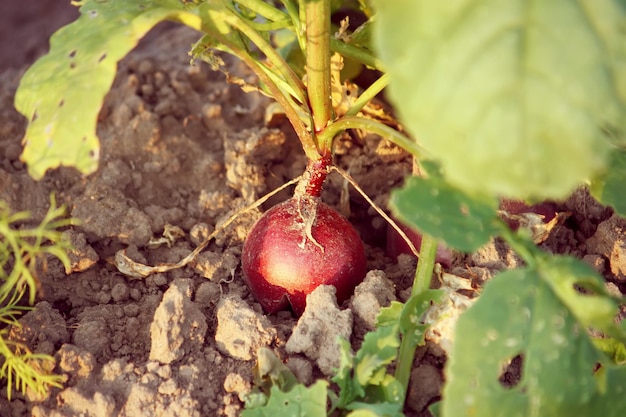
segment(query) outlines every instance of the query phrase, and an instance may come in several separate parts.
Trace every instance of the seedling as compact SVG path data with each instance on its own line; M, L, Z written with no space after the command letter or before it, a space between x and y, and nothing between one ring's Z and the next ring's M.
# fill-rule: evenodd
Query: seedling
M616 359L626 338L626 325L612 322L621 300L605 293L601 277L579 260L542 253L524 230L512 231L497 213L499 198L533 200L565 198L576 186L588 185L596 197L626 215L622 193L626 171L626 94L625 51L622 33L626 20L626 8L620 0L597 0L593 2L544 1L499 2L494 0L449 3L426 0L373 1L376 13L366 1L341 3L360 11L367 22L352 32L343 27L335 37L330 30L331 0L307 0L113 1L83 1L80 18L51 37L51 51L25 74L16 96L16 106L29 120L23 157L33 178L41 178L47 169L68 164L87 174L96 170L99 151L95 128L98 111L115 75L115 65L153 25L165 19L181 22L205 34L192 50L194 57L221 66L215 49L238 56L259 77L258 88L276 100L296 132L309 163L294 199L287 204L298 227L301 245L313 251L331 251L331 246L318 232L319 190L332 164L333 139L347 128L375 132L414 155L424 176L409 179L403 188L392 192L391 209L395 217L423 234L412 296L396 319L399 350L380 362L380 366L356 385L349 383L347 358L333 380L348 392L337 401L348 411L351 403L374 398L403 404L417 339L401 325L404 317L421 327L420 302L430 284L438 239L453 249L469 253L499 235L525 260L525 268L499 274L487 285L477 302L460 318L446 370L446 383L440 410L443 416L472 415L623 415L626 411L626 367L610 361L585 332L589 327L606 334ZM331 62L342 58L384 73L341 112L332 100L333 89L343 85L332 80ZM295 397L321 396L313 415L324 415L327 382L319 382L309 389L297 385L271 389L267 406L293 406ZM388 85L387 94L411 138L384 123L360 114L364 106ZM268 311L279 305L285 292L265 298L264 289L253 289L256 281L274 282L258 266L261 254L253 253L244 262L252 288ZM522 377L514 387L504 387L498 382L504 366L515 358L522 358ZM397 415L401 407L353 409L354 415ZM388 381L397 395L361 396L380 381ZM278 31L292 38L283 49L271 41ZM384 368L395 360L396 374L388 377ZM293 64L300 56L306 62L305 71ZM302 302L290 300L297 311ZM360 278L349 276L350 286Z
M63 218L65 210L56 206L53 198L50 207L42 222L34 227L23 227L30 217L28 212L11 213L4 203L0 201L0 321L5 327L0 330L0 355L2 359L0 370L0 378L7 379L7 396L10 401L13 391L16 387L24 393L28 388L39 394L45 394L50 387L61 387L62 377L51 373L55 360L48 355L31 352L29 348L20 341L12 340L10 336L11 327L19 327L18 317L24 312L32 309L24 304L24 299L28 300L31 306L34 302L38 287L37 271L46 260L46 256L51 255L59 259L69 271L70 262L66 252L70 245L62 239L62 234L58 229L70 224L69 220Z

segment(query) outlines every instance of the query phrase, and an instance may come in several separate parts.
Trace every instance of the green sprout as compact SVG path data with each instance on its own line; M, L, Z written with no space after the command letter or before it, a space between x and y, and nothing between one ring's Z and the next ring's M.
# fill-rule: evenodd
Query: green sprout
M28 222L31 217L31 213L23 211L12 214L4 201L0 201L0 321L5 327L0 330L0 378L7 378L7 398L11 399L13 389L17 388L24 393L29 389L40 395L44 395L50 387L61 387L63 376L51 374L55 359L48 355L33 353L23 342L11 339L11 332L13 328L21 326L17 319L23 312L31 309L36 297L39 286L38 273L45 265L50 255L60 260L68 271L70 267L70 261L66 252L70 244L63 238L60 229L71 224L71 219L65 218L65 209L57 206L53 195L50 206L45 216L39 224L30 227ZM29 305L22 305L26 299Z

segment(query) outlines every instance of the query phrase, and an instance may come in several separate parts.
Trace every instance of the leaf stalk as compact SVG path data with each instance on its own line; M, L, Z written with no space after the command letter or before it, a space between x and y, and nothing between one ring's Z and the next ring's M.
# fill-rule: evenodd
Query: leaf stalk
M314 132L321 132L328 124L331 119L332 110L331 93L330 52L330 0L305 0L306 44L306 56L307 88L310 106L312 111L314 126ZM318 145L323 155L332 148L332 138L326 138L325 142L318 139Z

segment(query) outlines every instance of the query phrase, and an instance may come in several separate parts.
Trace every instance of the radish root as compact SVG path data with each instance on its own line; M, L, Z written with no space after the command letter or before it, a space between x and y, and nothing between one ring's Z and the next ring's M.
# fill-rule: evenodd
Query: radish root
M337 172L353 186L370 205L382 217L396 230L409 247L412 253L417 257L419 257L419 252L403 230L398 225L389 215L372 200L351 176L348 172L338 167L333 165L330 169Z
M217 224L214 231L199 245L188 255L177 263L161 264L154 266L145 265L134 261L126 254L126 249L119 250L115 255L114 259L108 262L113 263L121 273L129 277L137 279L144 278L155 273L161 273L185 267L196 259L196 258L218 234L228 227L237 217L258 207L274 195L288 187L301 181L302 176L293 179L261 197L249 205L239 210L222 222Z

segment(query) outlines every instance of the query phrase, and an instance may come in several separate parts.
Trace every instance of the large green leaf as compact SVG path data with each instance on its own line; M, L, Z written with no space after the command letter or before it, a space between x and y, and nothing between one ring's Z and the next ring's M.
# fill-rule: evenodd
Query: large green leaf
M200 18L178 0L85 0L82 4L79 19L56 32L50 39L50 52L38 60L23 76L15 98L15 107L30 121L23 141L25 146L22 158L27 164L30 175L39 180L48 169L62 165L73 166L86 175L97 170L100 146L96 133L97 117L105 95L109 90L117 70L117 64L138 42L147 32L159 22L166 19L176 19L194 28L200 29Z
M615 366L595 347L587 333L587 325L592 324L602 327L611 327L612 315L618 311L616 303L598 287L599 292L595 294L583 294L573 289L574 284L586 286L595 281L602 281L582 266L582 262L567 258L554 258L540 261L537 268L521 269L503 272L487 284L480 298L459 320L456 327L455 341L446 370L447 384L444 388L442 410L442 416L505 416L509 417L619 416L626 415L626 367ZM506 386L499 382L509 361L518 356L522 358L520 379Z
M377 17L374 33L374 44L391 78L389 94L407 128L433 156L441 161L446 177L464 190L484 192L517 198L536 197L562 197L583 181L593 177L604 165L609 142L624 142L626 129L626 4L620 0L468 0L446 1L418 0L376 0Z
M626 198L624 198L624 190L626 190L626 149L618 148L611 151L608 161L606 172L593 180L591 184L591 191L595 198L603 203L611 206L622 216L626 216Z
M436 177L426 178L410 177L403 187L392 192L390 206L395 216L406 224L415 227L421 231L444 241L450 247L467 252L475 250L487 242L498 230L497 201L472 196L445 182L442 178Z

